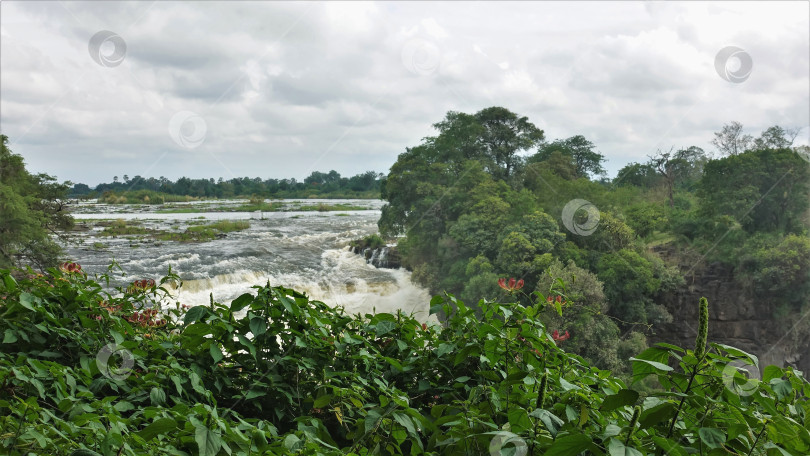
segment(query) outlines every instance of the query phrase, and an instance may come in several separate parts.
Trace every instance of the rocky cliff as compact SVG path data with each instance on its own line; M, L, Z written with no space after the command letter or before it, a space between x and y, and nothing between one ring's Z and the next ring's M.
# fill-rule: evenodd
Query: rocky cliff
M674 317L673 322L658 327L649 342L666 342L689 348L693 347L696 335L699 298L706 296L710 305L709 342L716 342L734 346L758 356L761 368L772 364L782 367L789 365L806 372L810 370L810 339L806 334L807 322L800 321L801 316L777 318L778 303L756 298L751 287L742 285L735 279L733 267L719 263L714 263L692 269L694 262L679 265L681 271L690 273L685 277L686 285L681 289L660 297L659 303L665 306ZM657 252L667 258L667 252Z

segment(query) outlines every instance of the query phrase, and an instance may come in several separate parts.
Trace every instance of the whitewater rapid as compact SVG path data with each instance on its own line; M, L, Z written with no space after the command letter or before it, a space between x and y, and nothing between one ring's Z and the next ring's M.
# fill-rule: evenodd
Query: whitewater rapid
M363 257L349 251L348 242L376 232L376 222L379 217L381 201L349 200L352 204L369 206L371 211L318 212L308 211L264 214L195 212L175 214L156 213L153 208L133 207L128 212L119 206L86 205L75 214L77 221L91 226L99 219L124 219L138 222L142 227L183 232L188 226L225 219L250 219L251 226L247 230L228 233L224 238L202 243L159 242L147 237L131 236L109 237L99 235L103 226L77 232L75 243L66 246L68 255L90 273L104 273L114 260L126 276L115 270L112 283L122 286L132 280L149 278L157 280L168 272L169 268L182 279L183 285L173 293L172 299L185 305L206 305L212 295L217 302L227 302L244 293L255 293L254 285L284 286L304 292L312 299L343 308L352 314L402 311L424 321L429 320L429 294L427 290L412 283L407 270L379 269L367 263Z

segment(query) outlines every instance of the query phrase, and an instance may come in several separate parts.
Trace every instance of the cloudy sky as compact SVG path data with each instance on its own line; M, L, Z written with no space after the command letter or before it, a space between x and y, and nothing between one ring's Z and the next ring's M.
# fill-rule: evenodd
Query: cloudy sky
M320 3L255 1L251 2L3 2L0 6L0 131L9 137L12 150L24 156L31 170L93 185L120 176L305 178L312 171L338 170L344 177L368 170L386 172L406 147L417 145L449 111L474 112L497 104L529 118L550 140L583 134L606 156L610 176L630 161L641 161L658 149L696 145L711 151L712 133L731 120L740 121L753 136L771 125L804 128L795 143L807 144L810 131L810 11L807 2L630 2Z

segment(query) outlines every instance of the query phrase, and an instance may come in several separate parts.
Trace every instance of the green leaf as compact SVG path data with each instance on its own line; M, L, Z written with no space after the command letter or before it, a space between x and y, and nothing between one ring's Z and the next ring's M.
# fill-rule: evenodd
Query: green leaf
M34 303L38 302L38 298L28 292L24 292L20 294L19 301L22 306L30 310L34 311Z
M188 325L197 321L204 317L208 311L207 307L201 306L196 306L188 309L184 317L184 324Z
M757 356L746 352L735 347L719 343L711 343L710 345L716 348L721 349L731 355L738 357L747 358L752 361L754 366L759 367L758 360Z
M720 429L712 428L700 428L698 433L703 443L712 449L717 448L721 448L726 441L726 436Z
M448 353L452 351L456 347L452 344L448 343L444 343L440 344L436 351L436 356L438 357L442 357L443 355Z
M223 355L220 349L216 343L212 343L209 348L209 352L215 364L222 360L223 359Z
M543 409L537 409L530 413L530 417L531 416L539 418L549 432L555 438L560 428L564 423L564 421L552 413L547 410Z
M576 434L569 434L556 439L552 445L544 454L544 456L576 456L592 447L593 443L591 439L588 435L578 433Z
M666 452L665 454L672 456L687 456L686 452L683 448L683 446L669 439L663 437L657 436L653 436L652 438L655 443L657 447L662 449Z
M633 362L639 362L647 364L653 367L657 370L668 372L673 370L673 368L665 364L658 362L650 360L639 359L632 357L628 359Z
M285 438L283 443L285 448L288 450L293 451L301 440L299 437L294 434L288 434Z
M246 400L249 400L257 397L261 397L266 395L268 393L265 391L250 389L245 396L244 396Z
M161 418L154 421L141 431L137 433L140 437L147 441L148 441L160 434L165 434L176 429L177 427L177 422L171 418Z
M392 321L388 320L382 320L376 324L376 335L379 337L392 331L396 328L396 323Z
M508 420L510 424L512 432L519 434L525 430L531 428L531 422L529 418L528 414L525 409L517 407L508 411Z
M792 387L791 383L787 380L781 378L770 380L770 384L773 390L777 395L778 399L781 400L787 396L792 393Z
M313 408L321 408L329 404L333 397L333 396L328 394L319 397L315 400L313 404Z
M87 449L78 449L73 451L70 455L71 456L102 456L101 454L91 450Z
M2 343L13 343L17 341L18 340L16 335L14 331L10 329L6 329L4 332L4 337Z
M130 402L126 401L120 401L115 403L114 408L116 411L121 412L126 412L135 409L134 405Z
M777 366L773 365L770 365L764 368L762 379L761 379L763 383L770 383L771 380L777 378L782 378L784 374L783 370Z
M669 402L664 402L642 412L639 418L639 429L644 429L650 427L663 421L671 418L674 416L676 409L675 405Z
M230 308L231 312L235 313L241 310L245 307L249 305L256 298L249 293L245 293L235 299L231 303Z
M420 437L410 417L403 413L398 412L393 414L393 417L396 422L405 427L409 434L414 437Z
M642 456L641 452L633 448L625 446L625 444L618 439L614 438L609 441L608 446L608 454L611 456Z
M117 456L121 453L119 451L123 445L123 440L122 436L119 432L111 431L107 432L104 438L101 443L100 447L101 451L104 456Z
M364 430L366 434L374 429L378 421L382 419L381 415L377 411L373 410L369 410L365 419Z
M254 358L255 360L256 356L256 348L252 342L243 335L238 333L237 337L240 343L248 349L250 353Z
M202 425L197 425L195 433L195 440L198 446L200 456L216 456L222 446L222 443L219 429L213 431Z
M250 329L255 338L266 333L267 328L267 324L266 319L259 317L255 317L250 320Z
M634 358L630 358L630 360L648 361L652 361L665 366L669 358L670 354L668 350L658 347L650 347ZM632 364L633 376L633 382L638 381L648 376L649 375L659 373L655 366L644 362L635 362Z
M150 399L153 406L157 406L164 405L166 401L166 395L163 389L157 387L153 387L150 392Z
M599 411L608 412L623 406L634 406L640 394L635 390L623 389L615 394L606 396L601 405Z

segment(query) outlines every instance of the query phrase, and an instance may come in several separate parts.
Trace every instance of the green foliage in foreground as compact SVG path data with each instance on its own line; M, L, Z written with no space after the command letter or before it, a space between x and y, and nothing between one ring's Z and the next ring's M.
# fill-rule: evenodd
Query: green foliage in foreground
M51 276L16 280L7 272L0 272L0 443L6 454L91 455L427 454L662 455L801 455L810 453L810 385L797 370L765 367L762 381L747 381L737 367L757 362L755 357L728 346L698 341L698 353L662 343L635 356L633 370L635 381L658 382L660 389L643 392L558 347L539 317L551 311L542 295L535 296L542 306L479 302L480 315L452 297L434 297L431 310L448 316L444 325L423 325L421 321L401 314L353 316L287 288L260 286L227 304L215 303L182 311L180 304L155 316L143 309L165 298L165 290L177 277L166 277L155 286L145 280L129 294L108 294L99 284L80 275L50 270Z

